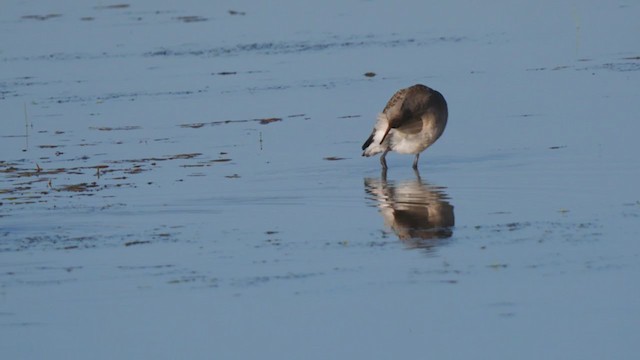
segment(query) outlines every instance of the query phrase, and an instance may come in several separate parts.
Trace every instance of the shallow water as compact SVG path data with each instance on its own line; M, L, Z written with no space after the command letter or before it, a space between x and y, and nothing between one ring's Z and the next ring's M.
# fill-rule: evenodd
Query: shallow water
M0 14L0 106L3 116L0 134L0 345L9 358L132 358L284 358L633 358L638 351L640 223L637 87L640 65L638 5L623 2L566 4L553 3L476 5L465 2L403 6L378 2L300 4L296 2L215 4L142 2L127 4L80 4L69 1L46 6L34 3L9 3ZM419 175L411 171L412 156L388 155L389 173L382 175L376 158L361 158L360 149L382 107L396 89L420 82L440 90L449 102L450 118L444 136L421 156Z

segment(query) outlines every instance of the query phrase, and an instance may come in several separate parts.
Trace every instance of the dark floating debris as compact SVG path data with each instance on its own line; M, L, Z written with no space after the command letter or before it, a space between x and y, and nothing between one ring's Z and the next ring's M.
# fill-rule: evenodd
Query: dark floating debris
M603 69L615 71L621 72L638 71L640 70L640 63L629 62L627 63L606 63L601 66L602 70Z
M123 171L127 174L137 174L147 170L149 169L143 169L140 165L136 165L131 168L131 169Z
M204 126L206 124L202 123L194 123L192 124L184 124L180 125L181 127L188 128L200 128Z
M228 10L228 13L233 16L234 15L242 16L246 15L246 12L242 11L230 10Z
M241 176L237 174L232 174L234 175L226 175L225 178L234 179L240 178Z
M175 19L186 23L199 22L203 22L208 20L209 19L204 17L198 16L179 16L174 18Z
M376 75L376 73L374 72L368 72L364 73L364 76L367 77L375 77Z
M263 125L269 124L275 122L282 121L282 119L280 118L264 118L259 121L260 124Z
M282 118L276 117L269 118L250 119L236 120L225 120L215 121L204 123L200 123L182 124L178 126L185 128L200 128L206 125L212 126L226 124L237 123L258 122L263 125L270 124L270 123L282 121ZM293 115L288 117L294 117Z
M277 42L248 43L212 48L185 50L164 48L157 50L144 53L143 56L196 56L201 57L232 56L247 52L265 54L283 54L309 52L324 51L331 49L358 48L376 46L388 47L415 46L419 46L445 42L460 42L468 39L461 37L440 37L417 40L412 38L384 40L371 39L370 37L352 38L341 40L335 38L327 42L312 42L305 40L290 42L281 41Z
M180 165L180 167L185 168L199 168L212 166L215 163L220 163L229 162L233 159L225 158L221 158L219 159L215 159L211 160L201 161L195 164L184 164Z
M508 264L500 263L494 263L486 266L488 267L496 270L500 269L503 269L508 267Z
M48 14L46 15L27 15L20 17L23 19L29 20L33 20L44 21L53 18L60 17L63 15L59 14Z
M129 246L136 245L148 244L151 242L149 241L144 241L137 240L133 241L127 242L123 245L127 247Z
M233 75L246 74L250 74L263 73L266 71L258 70L250 70L246 71L223 71L215 72L211 73L211 75L226 76Z
M568 147L565 145L563 146L552 146L548 148L552 150L562 149Z
M0 194L14 194L21 192L20 196L3 197L12 204L22 204L35 202L28 199L38 198L49 193L40 186L31 188L34 183L46 183L46 188L58 192L68 192L83 193L94 192L114 187L128 186L126 187L136 186L130 183L109 183L111 181L118 181L125 180L129 177L116 174L138 174L142 172L152 170L156 162L168 160L179 160L192 159L203 154L199 153L183 153L185 154L167 155L162 157L127 160L120 160L106 161L109 165L104 164L88 166L48 169L42 167L36 162L32 168L18 167L19 163L0 161L0 173L3 177L0 181L11 183L11 188L0 189ZM58 178L52 176L65 173L65 180L70 175L78 175L83 176L92 175L100 179L112 175L106 179L108 183L86 182L57 185ZM219 159L214 161L230 161L230 159ZM123 166L116 166L112 164L132 164ZM82 195L92 196L92 193Z
M93 130L106 131L115 131L130 130L134 130L141 129L141 127L139 126L122 126L120 127L90 127L89 129Z
M160 161L179 160L183 161L197 158L202 153L181 153L173 155L167 155L160 157L112 160L107 160L102 164L61 168L49 168L23 160L9 162L0 160L0 202L4 205L21 205L39 203L45 203L52 198L60 197L64 192L71 193L70 197L85 196L93 196L98 192L108 189L125 187L130 188L139 185L133 182L123 182L133 175L153 170ZM177 164L182 167L196 167L211 166L215 162L224 162L231 161L231 159L221 158L214 160L198 161L197 164ZM96 181L85 181L88 176L93 177ZM48 157L39 159L48 163ZM150 181L146 183L150 185L155 183ZM73 182L74 177L80 181ZM59 184L63 181L67 183Z
M158 157L149 158L133 159L118 160L106 161L112 163L140 163L171 160L182 159L190 159L202 155L202 153L184 153L186 154L168 155L170 156Z
M325 157L322 159L329 161L337 161L346 159L347 158L332 156L328 156L330 157Z
M58 191L82 192L84 192L98 187L98 186L96 182L91 182L93 183L83 183L67 185L63 185L55 189Z
M363 115L343 115L345 116L340 116L337 118L341 119L358 118L362 116Z
M128 4L120 3L122 4L114 4L110 5L96 6L95 9L101 9L99 10L110 9L121 9L128 8L131 6Z
M168 160L181 159L190 159L198 156L202 154L200 153L185 153L183 154L179 154L167 157Z

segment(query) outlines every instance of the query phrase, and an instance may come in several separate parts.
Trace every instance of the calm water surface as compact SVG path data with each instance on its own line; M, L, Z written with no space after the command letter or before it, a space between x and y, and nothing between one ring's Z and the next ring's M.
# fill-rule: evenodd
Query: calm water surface
M0 14L0 347L7 358L406 358L633 359L639 350L640 207L637 85L640 67L638 4L597 2L476 5L465 1L442 4L361 1L309 4L284 1L273 3L174 4L144 1L128 4L79 3L69 1L50 4L8 2ZM420 82L442 91L450 105L449 125L440 141L421 156L419 175L411 170L412 156L388 155L389 172L381 173L377 159L360 157L360 149L383 105L397 89Z

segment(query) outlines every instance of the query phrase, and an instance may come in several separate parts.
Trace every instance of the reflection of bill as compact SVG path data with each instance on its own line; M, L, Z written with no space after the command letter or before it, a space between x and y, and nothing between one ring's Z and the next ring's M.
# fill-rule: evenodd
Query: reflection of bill
M430 248L437 245L439 239L444 239L452 236L454 223L454 208L449 202L443 187L434 186L422 181L418 175L415 180L393 181L387 181L385 174L380 179L364 178L365 190L372 199L376 201L385 222L406 245L412 248Z

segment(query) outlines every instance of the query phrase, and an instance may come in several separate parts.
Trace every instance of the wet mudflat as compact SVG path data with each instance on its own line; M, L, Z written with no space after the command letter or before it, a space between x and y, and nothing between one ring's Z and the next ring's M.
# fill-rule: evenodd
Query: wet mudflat
M0 14L0 335L0 346L8 358L419 358L633 358L638 352L640 249L640 170L638 162L640 48L637 43L639 5L624 3L559 5L555 3L474 5L466 2L399 7L391 2L228 4L167 4L148 1L135 3L55 4L9 3ZM442 91L450 106L449 124L442 138L421 156L419 175L411 171L412 156L388 155L389 172L382 175L377 159L360 157L360 148L384 104L397 89L420 82Z

